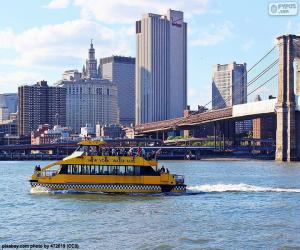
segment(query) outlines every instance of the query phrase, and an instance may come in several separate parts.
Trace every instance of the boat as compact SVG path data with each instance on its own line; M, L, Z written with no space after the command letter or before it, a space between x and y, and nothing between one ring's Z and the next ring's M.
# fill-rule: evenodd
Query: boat
M141 154L133 154L132 147L129 153L121 149L110 148L101 141L81 141L75 151L69 156L61 160L48 165L42 168L38 167L29 180L32 188L41 187L51 191L62 190L69 190L83 192L116 193L181 193L186 191L186 186L184 183L184 176L169 173L169 170L163 166L159 169L157 160L148 156L140 156Z

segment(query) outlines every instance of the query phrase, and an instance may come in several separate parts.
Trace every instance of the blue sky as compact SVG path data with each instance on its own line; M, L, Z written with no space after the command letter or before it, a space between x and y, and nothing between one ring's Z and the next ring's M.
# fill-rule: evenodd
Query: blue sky
M13 0L9 1L2 1L0 12L0 93L17 92L17 86L26 83L32 83L45 79L51 84L60 79L64 70L76 68L80 70L86 58L90 39L93 38L97 58L113 55L135 56L135 45L134 22L144 13L150 12L165 14L168 8L185 11L185 20L188 24L188 103L194 107L198 104L206 104L211 98L211 69L213 64L230 62L235 61L239 63L246 62L249 68L265 53L274 46L276 37L281 34L291 33L300 35L300 16L268 16L268 9L269 1L257 0L231 1L187 0L113 0L108 1L100 0L30 0L22 1Z

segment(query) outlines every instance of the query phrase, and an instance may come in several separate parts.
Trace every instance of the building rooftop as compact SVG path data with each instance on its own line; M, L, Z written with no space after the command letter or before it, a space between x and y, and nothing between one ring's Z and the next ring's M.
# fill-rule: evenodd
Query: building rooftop
M100 59L100 63L101 65L104 64L114 62L118 63L122 63L135 64L135 58L132 57L118 56L113 55L113 56L108 57Z

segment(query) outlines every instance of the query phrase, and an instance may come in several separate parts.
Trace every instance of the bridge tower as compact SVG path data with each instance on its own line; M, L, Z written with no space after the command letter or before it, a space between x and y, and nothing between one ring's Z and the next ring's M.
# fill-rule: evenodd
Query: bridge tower
M277 38L279 49L279 63L278 86L278 96L276 106L277 119L276 142L276 161L294 161L300 159L300 116L296 110L295 94L300 96L300 77L299 70L297 75L296 94L294 90L294 69L293 64L296 59L298 70L300 67L300 36L292 35L283 35Z

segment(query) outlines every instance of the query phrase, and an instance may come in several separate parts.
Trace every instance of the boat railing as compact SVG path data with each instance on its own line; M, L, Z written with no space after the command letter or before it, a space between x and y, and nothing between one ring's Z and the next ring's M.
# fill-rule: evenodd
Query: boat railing
M184 176L182 175L174 175L174 177L177 185L178 184L184 184Z
M57 174L57 170L46 170L44 171L38 172L38 174L36 174L40 177L51 177L56 175Z

